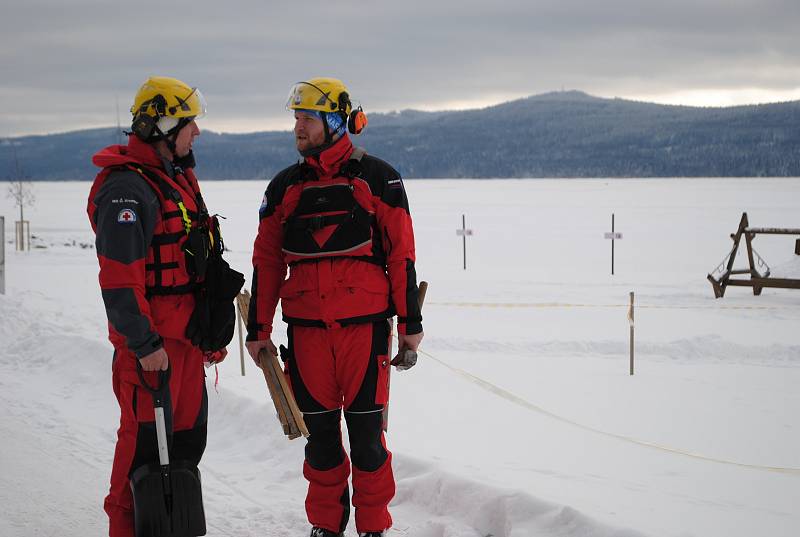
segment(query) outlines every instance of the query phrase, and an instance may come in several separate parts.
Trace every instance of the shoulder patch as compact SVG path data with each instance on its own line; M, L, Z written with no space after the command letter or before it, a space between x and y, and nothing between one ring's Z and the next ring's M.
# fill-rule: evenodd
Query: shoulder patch
M403 187L403 183L401 178L396 178L398 179L393 179L388 181L388 184L387 182L389 188L398 188L402 189Z
M137 215L131 208L126 208L121 210L118 214L117 221L120 224L134 224L137 220Z
M266 191L265 190L260 207L259 212L262 213L264 212L268 205L268 199Z

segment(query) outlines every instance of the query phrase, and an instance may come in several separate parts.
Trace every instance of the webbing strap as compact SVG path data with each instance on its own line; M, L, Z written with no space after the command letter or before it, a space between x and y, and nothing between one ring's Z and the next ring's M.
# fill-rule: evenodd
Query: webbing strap
M158 186L163 196L171 199L179 208L184 226L185 233L188 235L191 229L192 221L184 204L179 191L171 186L161 177L157 174L138 166L130 167L142 176L155 182Z

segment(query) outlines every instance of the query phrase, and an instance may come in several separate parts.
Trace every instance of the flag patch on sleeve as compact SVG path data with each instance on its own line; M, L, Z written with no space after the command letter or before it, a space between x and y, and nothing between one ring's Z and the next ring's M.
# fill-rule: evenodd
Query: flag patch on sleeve
M132 224L136 222L137 216L135 212L131 209L126 208L121 210L118 215L117 219L118 223L123 224Z

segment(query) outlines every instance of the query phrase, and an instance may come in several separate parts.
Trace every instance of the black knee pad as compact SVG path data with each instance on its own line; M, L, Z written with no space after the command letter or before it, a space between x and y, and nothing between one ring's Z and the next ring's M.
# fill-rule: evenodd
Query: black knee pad
M351 450L351 459L354 466L363 471L374 471L381 467L388 458L388 454L381 443L382 427L382 412L372 412L360 414L345 411L345 417L347 424Z
M322 471L333 469L341 464L344 460L345 456L342 444L340 422L340 410L315 414L304 414L304 420L310 433L305 449L305 457L312 468Z
M207 436L207 423L205 422L191 429L174 432L172 436L171 459L178 460L184 460L192 462L196 466L200 462L206 446Z
M145 423L139 423L136 439L135 453L129 473L141 466L149 464L158 463L159 459L156 430L154 421Z

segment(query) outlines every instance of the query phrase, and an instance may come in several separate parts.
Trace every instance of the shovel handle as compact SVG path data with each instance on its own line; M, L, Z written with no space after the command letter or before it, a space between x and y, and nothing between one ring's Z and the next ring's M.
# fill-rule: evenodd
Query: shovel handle
M169 456L167 435L166 428L166 424L164 406L154 408L157 441L159 457L159 461L162 467L169 465Z
M169 463L168 441L167 437L165 411L167 395L169 387L169 381L171 374L171 366L166 370L159 371L159 383L155 388L149 385L145 379L141 366L137 359L137 373L140 381L143 387L152 394L154 406L154 411L159 461L162 467L167 467Z
M171 375L171 366L168 365L168 369L159 371L159 384L155 387L150 386L145 379L141 365L137 359L137 374L142 385L145 389L153 395L154 402L154 406L159 407L163 407L164 405L165 393L168 388Z

